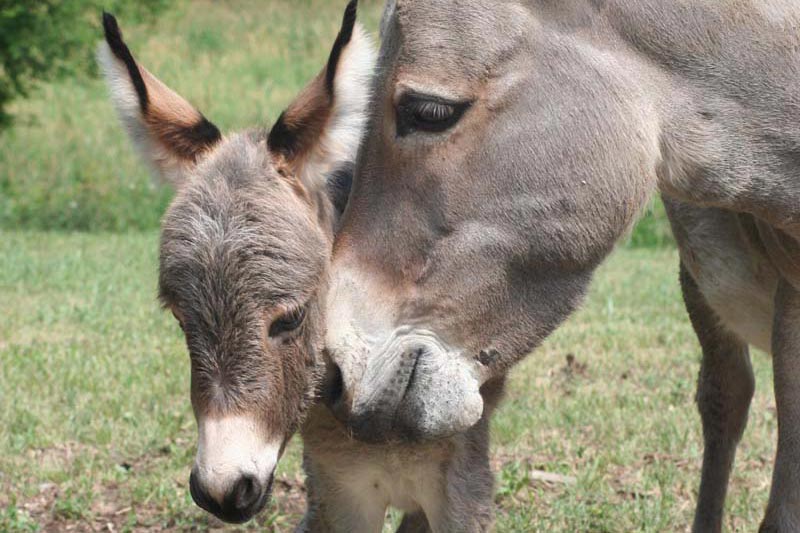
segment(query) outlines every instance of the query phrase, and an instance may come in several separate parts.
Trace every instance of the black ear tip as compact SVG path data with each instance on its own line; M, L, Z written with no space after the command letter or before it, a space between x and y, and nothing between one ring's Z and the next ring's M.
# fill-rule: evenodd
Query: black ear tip
M123 40L121 32L116 19L113 15L103 10L102 16L102 20L106 42L116 58L124 63L137 93L142 113L147 110L148 103L147 90L138 67L129 49Z
M346 7L342 21L342 25L332 48L329 58L326 75L326 89L329 95L333 95L333 82L340 57L343 48L351 42L356 19L357 5L357 0L351 0Z
M345 42L349 42L350 37L357 17L357 10L358 0L351 0L346 7L343 18L341 33L347 37Z
M114 48L114 44L122 42L122 36L116 18L111 14L103 10L102 16L102 20L105 37L107 42Z

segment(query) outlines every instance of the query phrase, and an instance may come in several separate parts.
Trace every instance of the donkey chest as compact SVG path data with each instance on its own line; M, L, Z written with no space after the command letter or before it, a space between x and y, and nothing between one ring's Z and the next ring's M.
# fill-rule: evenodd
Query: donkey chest
M355 495L369 507L383 508L391 506L406 512L438 508L446 485L446 471L453 452L453 445L446 440L427 443L409 444L367 444L351 439L331 417L326 410L318 409L309 417L303 432L306 453L316 466L335 487Z
M353 461L347 472L342 474L341 481L364 496L384 506L391 506L407 513L434 506L438 487L442 486L442 476L439 467L433 461L427 460L410 461L404 452L390 452L362 455L360 461Z

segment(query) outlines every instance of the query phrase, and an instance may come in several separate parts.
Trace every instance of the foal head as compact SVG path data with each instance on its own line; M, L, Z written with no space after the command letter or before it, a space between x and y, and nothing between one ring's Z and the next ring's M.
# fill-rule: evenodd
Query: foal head
M373 57L371 45L362 29L355 24L355 2L349 4L326 67L284 112L270 131L254 130L224 136L202 114L137 63L124 42L114 17L104 14L105 43L100 46L99 60L111 90L111 97L130 136L155 171L173 184L178 191L161 224L159 294L164 306L172 311L184 331L191 361L191 399L199 431L196 461L190 479L191 494L198 505L227 521L243 522L262 509L269 497L274 470L285 443L298 426L321 381L323 365L320 348L323 329L320 299L332 242L333 226L348 194L350 173L363 129Z

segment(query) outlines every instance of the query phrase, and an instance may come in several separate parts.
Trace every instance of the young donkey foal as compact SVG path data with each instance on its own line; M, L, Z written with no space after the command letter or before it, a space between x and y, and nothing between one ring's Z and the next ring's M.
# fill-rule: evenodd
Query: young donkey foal
M191 399L199 431L196 461L190 477L191 494L198 505L227 521L246 521L264 506L269 497L274 470L286 442L301 423L321 381L324 366L319 348L323 326L318 295L330 254L334 221L345 200L349 184L341 179L351 169L361 136L374 53L366 33L355 23L355 4L349 6L326 68L302 91L269 132L257 129L224 136L203 115L137 63L125 43L113 15L103 14L105 38L97 54L118 113L135 145L157 173L175 186L177 193L163 220L160 249L159 293L163 304L173 312L184 332L191 359Z
M243 522L263 508L269 497L274 470L287 440L303 422L309 506L301 531L380 531L388 504L409 511L400 530L458 531L475 516L482 524L490 521L492 479L488 465L486 417L465 435L429 444L373 446L356 442L323 403L307 411L322 386L325 362L319 347L324 324L320 309L335 220L347 198L347 180L363 130L374 51L362 29L355 25L355 2L350 2L327 66L277 120L271 131L253 130L224 137L204 116L135 62L112 15L103 15L106 38L98 56L111 90L111 97L130 136L155 171L174 185L178 193L164 218L161 237L159 289L161 300L174 314L184 332L191 357L191 397L199 431L196 462L190 477L191 494L198 505L226 521ZM330 380L335 390L337 375Z

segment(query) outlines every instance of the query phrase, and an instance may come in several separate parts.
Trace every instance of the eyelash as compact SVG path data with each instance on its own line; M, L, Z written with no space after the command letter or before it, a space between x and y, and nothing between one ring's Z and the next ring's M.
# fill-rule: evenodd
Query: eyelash
M279 317L269 325L268 335L271 337L275 337L285 333L290 333L297 330L302 326L306 316L306 311L305 307L301 307Z
M416 95L405 95L397 106L397 132L401 137L417 131L422 131L430 133L437 133L447 130L458 122L469 106L470 102L446 102L435 98Z

